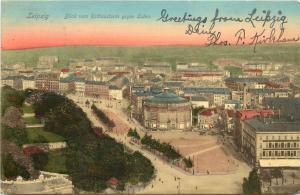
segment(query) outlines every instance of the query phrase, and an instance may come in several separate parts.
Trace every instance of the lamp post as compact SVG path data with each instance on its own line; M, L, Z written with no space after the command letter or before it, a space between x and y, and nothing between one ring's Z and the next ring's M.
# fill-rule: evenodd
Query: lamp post
M179 177L177 178L179 183L178 186L178 194L180 194L180 182L181 178Z

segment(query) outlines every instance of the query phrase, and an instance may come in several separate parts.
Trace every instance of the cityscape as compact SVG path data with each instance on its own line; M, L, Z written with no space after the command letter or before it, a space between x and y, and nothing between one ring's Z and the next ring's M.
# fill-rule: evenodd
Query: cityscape
M1 189L3 193L14 194L46 194L97 193L160 194L270 194L283 193L291 194L300 192L300 86L299 45L295 44L262 46L259 53L247 52L250 46L222 47L130 47L85 47L77 46L11 51L4 51L2 55L1 76L1 136L2 150Z

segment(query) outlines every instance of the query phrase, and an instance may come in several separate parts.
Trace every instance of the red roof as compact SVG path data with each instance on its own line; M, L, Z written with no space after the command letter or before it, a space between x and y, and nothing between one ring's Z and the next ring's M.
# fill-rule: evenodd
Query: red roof
M32 73L34 72L30 70L24 71L26 70L22 71L19 71L19 73Z
M119 180L113 177L111 178L107 181L106 182L107 185L117 185L119 182Z
M83 66L76 66L76 68L81 68Z
M266 117L267 116L273 114L273 110L269 109L266 109L262 110L244 110L238 111L237 116L242 120L251 119L258 116Z
M75 72L74 75L76 76L80 76L81 74L81 72Z
M206 109L199 113L199 115L206 116L212 116L212 115L217 113L217 109L215 108L210 108Z
M44 152L44 150L36 146L30 146L28 147L27 147L23 149L23 153L27 156L31 156L31 155L39 153Z
M61 69L61 72L69 72L71 70L68 68L65 68Z

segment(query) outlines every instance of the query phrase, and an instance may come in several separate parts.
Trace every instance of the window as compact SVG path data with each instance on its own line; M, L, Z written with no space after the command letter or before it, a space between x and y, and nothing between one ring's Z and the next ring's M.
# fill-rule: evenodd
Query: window
M281 148L284 148L284 144L285 143L281 142Z
M281 156L284 156L284 151L281 151Z

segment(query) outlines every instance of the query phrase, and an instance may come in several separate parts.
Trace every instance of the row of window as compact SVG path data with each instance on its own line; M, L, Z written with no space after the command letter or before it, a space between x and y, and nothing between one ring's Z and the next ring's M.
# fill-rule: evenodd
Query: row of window
M291 135L293 136L289 136L285 135L286 136L271 136L273 137L269 136L271 137L267 136L266 135L265 140L269 140L269 139L273 140L277 139L275 140L284 140L282 139L287 140L289 140L287 139L292 140L299 140L299 138L300 140L299 135L295 136ZM260 136L260 140L264 139L263 138L263 136Z
M261 156L266 157L293 157L297 156L297 155L296 151L262 151L264 152L260 153ZM300 155L298 150L298 156Z
M294 143L288 142L277 142L273 143L275 142L269 142L271 143L266 143L266 148L299 148L299 143L293 142ZM262 148L262 144L260 144L260 148Z

